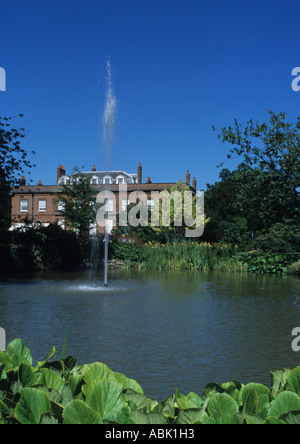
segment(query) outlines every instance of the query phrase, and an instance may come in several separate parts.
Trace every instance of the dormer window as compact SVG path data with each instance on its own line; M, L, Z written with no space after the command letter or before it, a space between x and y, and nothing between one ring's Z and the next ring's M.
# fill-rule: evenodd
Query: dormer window
M97 176L93 176L91 180L91 184L94 185L98 185L99 183L99 178Z
M105 176L103 179L103 183L106 185L108 185L112 183L112 179L111 176Z
M124 184L125 182L125 177L120 175L118 176L117 176L116 180L116 184Z

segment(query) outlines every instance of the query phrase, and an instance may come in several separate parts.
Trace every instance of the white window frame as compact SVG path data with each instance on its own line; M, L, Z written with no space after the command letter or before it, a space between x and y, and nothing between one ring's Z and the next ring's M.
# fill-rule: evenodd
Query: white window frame
M47 211L47 200L45 199L39 199L38 204L38 211L44 213ZM43 203L44 203L44 205L40 205Z
M120 175L116 177L116 184L124 184L125 182L125 177L122 175Z
M28 213L29 204L28 199L21 199L20 202L20 212L24 213ZM25 204L26 208L27 209L23 209L23 204Z
M103 179L103 184L106 185L112 184L112 177L110 176L104 176ZM105 181L109 180L108 181L108 182Z
M114 200L112 199L105 199L106 211L111 212L115 211L114 210Z
M126 211L127 208L130 204L130 200L128 199L122 199L122 205L121 207L122 211Z
M59 201L58 204L58 211L64 211L65 209L65 201Z
M93 176L91 180L91 185L98 185L99 183L99 177L97 176Z

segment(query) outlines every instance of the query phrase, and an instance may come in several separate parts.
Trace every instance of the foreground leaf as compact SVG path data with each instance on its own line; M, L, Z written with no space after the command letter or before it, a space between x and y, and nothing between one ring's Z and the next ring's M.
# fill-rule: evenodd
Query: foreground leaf
M73 424L78 425L82 424L86 425L93 424L102 424L102 419L98 413L87 405L87 404L80 400L74 400L69 403L66 406L63 413L64 420L64 424Z
M24 388L21 392L21 398L16 407L15 412L15 416L18 421L22 424L39 424L42 415L50 412L51 407L50 402L46 394L38 389L30 388Z
M30 350L26 347L23 344L21 339L15 339L14 341L10 342L8 346L7 345L7 350L6 352L10 359L14 354L18 356L25 358L28 363L32 365L33 359L32 361L32 356Z
M213 420L213 424L235 424L234 416L239 410L237 403L228 395L224 393L216 393L208 402L207 406L207 410L209 415Z
M300 395L300 367L297 367L289 373L286 379L286 390L296 393L299 397Z
M111 419L115 417L122 409L122 408L127 406L127 402L123 393L123 388L120 384L113 380L100 380L89 386L84 386L83 389L86 396L86 404L94 410L100 415L101 419Z
M270 407L268 411L268 417L276 417L278 418L294 410L300 410L300 397L294 393L289 391L286 391L279 393L275 400L271 401Z

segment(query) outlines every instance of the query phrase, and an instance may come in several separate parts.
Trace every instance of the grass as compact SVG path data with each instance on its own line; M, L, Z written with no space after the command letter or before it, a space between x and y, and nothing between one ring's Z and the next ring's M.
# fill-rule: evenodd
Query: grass
M226 244L217 244L193 242L183 241L185 242L175 242L166 244L162 244L155 242L148 242L144 247L142 264L142 268L164 270L202 270L204 271L213 269L219 271L247 271L247 266L235 255L238 248L234 245Z

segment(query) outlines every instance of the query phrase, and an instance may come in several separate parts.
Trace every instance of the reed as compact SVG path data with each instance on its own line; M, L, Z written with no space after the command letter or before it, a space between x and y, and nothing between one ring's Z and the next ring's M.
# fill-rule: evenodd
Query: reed
M144 245L143 254L143 268L163 270L167 269L184 270L207 270L242 271L246 270L246 266L235 256L237 251L237 246L229 244L212 244L206 242L202 243L190 241L176 242L164 244L153 242L149 242Z

